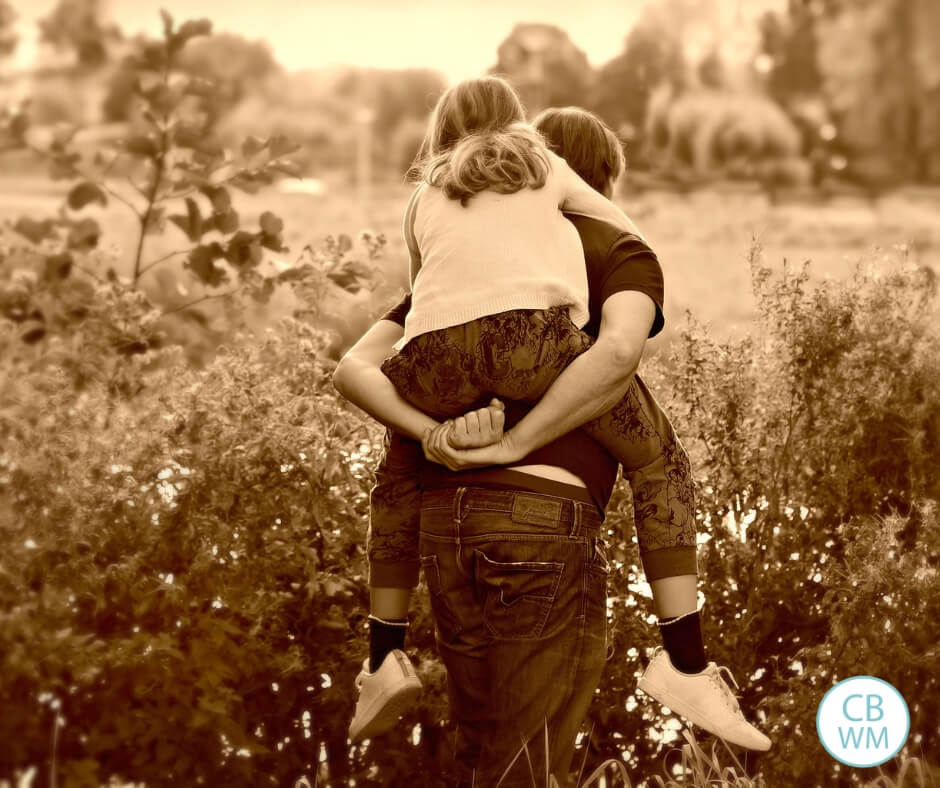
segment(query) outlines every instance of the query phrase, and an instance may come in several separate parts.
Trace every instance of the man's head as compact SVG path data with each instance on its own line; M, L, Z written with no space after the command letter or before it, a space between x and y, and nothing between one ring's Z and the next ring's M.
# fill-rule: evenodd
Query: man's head
M578 175L597 191L609 197L612 192L613 185L625 169L625 160L621 144L614 132L592 113L577 107L551 108L543 111L533 120L533 125L545 138L550 149L563 158Z

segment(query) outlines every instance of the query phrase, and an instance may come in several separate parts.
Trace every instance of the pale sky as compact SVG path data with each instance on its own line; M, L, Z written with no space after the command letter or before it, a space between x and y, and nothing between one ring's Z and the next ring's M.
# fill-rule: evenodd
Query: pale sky
M159 8L166 7L177 20L205 16L213 20L215 29L238 33L250 39L265 39L270 43L278 60L290 70L345 64L388 68L429 67L441 71L450 81L479 74L494 63L498 45L517 22L546 22L563 27L596 67L620 53L625 37L644 5L652 0L250 0L103 0L111 17L129 35L142 31L156 36L161 30ZM35 20L48 13L57 0L12 0L19 19L20 45L15 62L18 67L29 67L36 54ZM736 8L779 4L779 0L723 0Z

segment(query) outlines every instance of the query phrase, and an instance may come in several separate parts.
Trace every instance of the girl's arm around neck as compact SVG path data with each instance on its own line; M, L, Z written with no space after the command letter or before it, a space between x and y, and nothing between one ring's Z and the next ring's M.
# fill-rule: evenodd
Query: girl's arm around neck
M550 154L554 177L558 178L561 188L561 199L559 207L567 212L586 216L608 222L622 230L643 238L635 224L624 212L605 197L591 187L569 166L565 160L553 153Z

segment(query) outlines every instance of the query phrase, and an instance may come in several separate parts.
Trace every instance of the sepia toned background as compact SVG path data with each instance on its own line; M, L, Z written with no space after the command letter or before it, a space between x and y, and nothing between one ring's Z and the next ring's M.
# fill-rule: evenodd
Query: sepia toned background
M452 741L426 597L419 593L410 634L428 692L397 733L352 749L344 740L363 652L365 507L381 436L377 426L334 394L329 377L336 360L407 287L407 258L398 228L411 188L406 180L437 96L456 80L490 72L509 78L531 115L548 106L578 105L596 112L623 140L629 168L614 196L658 252L666 280L666 330L649 344L643 370L691 453L698 482L703 600L710 656L736 672L744 707L776 742L770 754L745 758L704 738L688 744L677 720L633 693L654 638L650 605L633 539L629 487L619 483L607 520L617 561L610 588L611 659L576 758L586 772L614 757L635 785L674 784L692 767L733 785L933 785L940 771L938 708L940 381L937 294L940 242L940 6L933 0L637 0L587 2L264 2L93 0L0 1L0 785L437 785ZM816 705L832 682L856 674L880 675L905 695L913 718L908 746L880 770L840 767L821 749L814 727ZM612 767L600 785L624 784Z

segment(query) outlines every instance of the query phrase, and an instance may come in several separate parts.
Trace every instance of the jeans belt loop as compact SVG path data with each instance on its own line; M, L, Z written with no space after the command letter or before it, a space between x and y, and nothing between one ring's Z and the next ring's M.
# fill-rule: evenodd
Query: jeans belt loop
M569 537L573 539L580 536L582 512L583 504L578 501L573 501L572 529Z
M454 505L453 518L458 528L460 526L462 519L461 505L462 505L463 498L467 490L467 487L458 487L454 500Z

